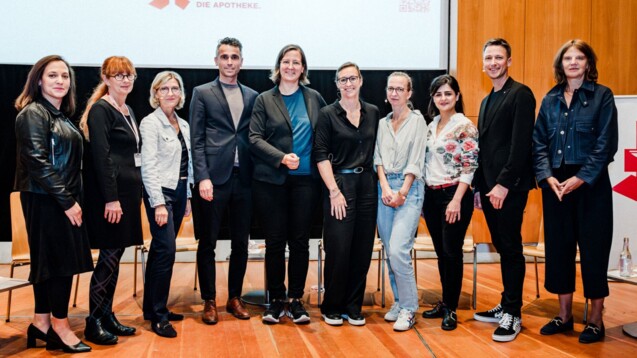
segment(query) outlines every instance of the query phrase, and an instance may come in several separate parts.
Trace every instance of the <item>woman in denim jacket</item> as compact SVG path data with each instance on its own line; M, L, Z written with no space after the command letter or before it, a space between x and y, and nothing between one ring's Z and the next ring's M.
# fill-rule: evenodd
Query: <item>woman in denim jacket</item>
M540 330L541 334L550 335L573 330L572 302L575 289L576 267L575 259L578 245L580 250L581 270L585 297L592 300L592 311L587 325L579 338L580 343L591 343L601 340L605 335L602 314L604 298L610 294L606 276L612 240L613 215L612 190L607 167L612 161L618 145L618 131L617 114L613 94L610 89L597 83L596 55L590 45L580 40L570 40L561 47L554 60L554 73L557 84L543 99L533 135L533 156L536 178L542 189L546 253L545 289L559 295L560 313Z
M151 321L152 330L160 336L174 338L177 334L169 321L182 320L184 315L172 313L166 308L176 249L175 239L184 216L190 215L190 200L191 194L189 185L192 181L192 164L190 154L190 132L188 123L179 117L174 110L182 108L185 101L185 94L182 78L172 70L158 73L151 86L149 102L155 110L141 121L140 130L143 142L141 171L144 185L144 202L152 236L152 243L150 248L145 280L143 308L144 318Z

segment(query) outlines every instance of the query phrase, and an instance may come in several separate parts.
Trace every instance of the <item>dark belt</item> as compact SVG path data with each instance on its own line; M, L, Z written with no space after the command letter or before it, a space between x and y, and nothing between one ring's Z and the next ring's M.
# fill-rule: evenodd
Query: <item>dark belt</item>
M457 183L448 183L446 184L436 185L430 186L428 185L427 187L428 189L437 190L451 187L456 186L459 184Z
M357 168L347 169L336 169L335 168L334 173L343 174L359 174L365 172L363 171L368 171L371 169L362 167L355 167Z

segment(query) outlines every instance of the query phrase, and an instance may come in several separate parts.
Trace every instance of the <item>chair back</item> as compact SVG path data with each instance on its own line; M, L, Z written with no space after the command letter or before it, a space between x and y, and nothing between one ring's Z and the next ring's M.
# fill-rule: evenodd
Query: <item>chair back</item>
M26 228L26 225L22 209L20 198L20 192L11 192L10 197L11 225L12 229L12 262L30 262L30 253Z
M177 238L188 239L195 239L194 228L194 224L193 217L192 213L188 216L184 216L182 222L180 229L177 235Z
M142 230L144 245L147 246L146 244L150 242L152 238L152 235L150 231L150 226L144 202L142 200L141 205L141 218Z

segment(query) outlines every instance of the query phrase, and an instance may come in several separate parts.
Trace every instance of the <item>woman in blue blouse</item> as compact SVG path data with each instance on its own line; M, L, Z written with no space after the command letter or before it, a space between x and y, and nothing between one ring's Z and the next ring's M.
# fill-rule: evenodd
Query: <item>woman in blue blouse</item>
M559 295L560 309L558 315L541 329L540 334L549 335L573 330L572 302L575 289L577 246L580 250L581 270L585 297L591 299L592 309L587 325L579 337L580 343L591 343L601 340L605 334L602 316L604 298L610 294L606 276L613 232L612 190L608 170L618 146L618 133L617 112L612 91L608 88L597 83L598 73L596 67L597 58L591 46L580 40L570 40L561 47L554 60L553 67L557 85L544 97L536 123L533 138L533 156L536 178L542 190L546 256L545 289Z
M287 313L294 323L308 323L310 318L301 300L303 295L309 262L309 237L313 214L318 203L320 184L316 166L311 158L314 129L317 123L319 111L326 103L318 92L307 87L309 83L307 61L303 51L299 45L286 45L279 53L270 78L276 84L274 88L259 95L253 109L249 135L254 165L253 197L266 241L265 261L268 287L272 303L262 316L263 323L278 323L280 317ZM287 293L285 285L285 246L289 246L288 285Z

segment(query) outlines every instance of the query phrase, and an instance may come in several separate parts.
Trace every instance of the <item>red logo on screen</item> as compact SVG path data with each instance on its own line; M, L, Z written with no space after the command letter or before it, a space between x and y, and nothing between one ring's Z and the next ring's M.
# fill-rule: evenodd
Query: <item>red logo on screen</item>
M159 9L162 9L169 5L170 1L171 0L153 0L148 4L155 7ZM182 9L184 9L190 4L190 0L174 0L174 4Z
M637 175L631 175L630 175L612 188L614 191L633 200L637 201ZM637 174L637 147L632 149L624 149L624 172L634 172Z

